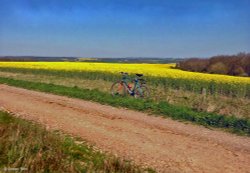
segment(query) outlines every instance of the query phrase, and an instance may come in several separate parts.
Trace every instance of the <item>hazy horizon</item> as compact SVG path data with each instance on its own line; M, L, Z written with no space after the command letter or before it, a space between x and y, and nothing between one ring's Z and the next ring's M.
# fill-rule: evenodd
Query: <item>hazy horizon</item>
M13 56L76 57L154 57L173 58L198 57L207 57L224 54L236 54L240 52L250 52L250 0L238 0L212 0L208 1L192 0L188 1L184 0L139 0L135 1L127 0L92 0L94 1L78 0L71 1L63 0L59 1L53 0L35 1L37 0L25 0L21 1L15 0L2 0L0 3L0 56Z

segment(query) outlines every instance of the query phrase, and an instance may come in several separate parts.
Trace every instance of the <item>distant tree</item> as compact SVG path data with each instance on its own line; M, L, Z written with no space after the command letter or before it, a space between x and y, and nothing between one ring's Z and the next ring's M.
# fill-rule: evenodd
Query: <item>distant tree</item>
M239 56L241 57L240 62L240 66L244 69L245 73L247 73L249 77L250 75L250 53L246 54L242 54L242 52Z
M239 65L234 65L232 69L231 68L230 73L231 75L240 76L248 76L247 72L246 74L245 72L243 68L244 67L242 67Z
M228 74L228 70L229 71L227 66L222 62L216 62L215 64L211 64L208 68L207 70L209 73L222 74Z
M185 61L180 62L178 66L182 69L185 70L197 72L205 72L206 70L207 65L209 64L209 60L208 59L204 59L192 58L193 59L189 59Z
M209 59L204 59L194 58L188 59L179 63L176 67L177 68L184 70L198 72L203 72L214 73L231 75L242 76L250 76L250 53L240 53L236 55L220 55L212 57Z

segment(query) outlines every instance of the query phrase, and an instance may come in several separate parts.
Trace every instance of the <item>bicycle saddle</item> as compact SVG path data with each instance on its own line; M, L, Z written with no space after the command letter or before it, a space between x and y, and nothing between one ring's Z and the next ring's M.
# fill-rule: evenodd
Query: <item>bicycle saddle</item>
M144 75L142 74L136 74L136 76L141 77Z

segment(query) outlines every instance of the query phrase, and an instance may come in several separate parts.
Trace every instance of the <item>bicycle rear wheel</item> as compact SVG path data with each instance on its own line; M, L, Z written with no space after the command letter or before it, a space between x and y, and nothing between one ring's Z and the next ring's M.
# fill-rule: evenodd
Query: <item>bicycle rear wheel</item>
M126 89L123 82L119 81L114 83L113 82L113 86L112 84L110 91L111 90L112 97L113 96L126 96Z
M140 98L145 99L149 98L150 94L149 90L146 86L142 86L137 88L136 88L134 92L134 97L136 98Z

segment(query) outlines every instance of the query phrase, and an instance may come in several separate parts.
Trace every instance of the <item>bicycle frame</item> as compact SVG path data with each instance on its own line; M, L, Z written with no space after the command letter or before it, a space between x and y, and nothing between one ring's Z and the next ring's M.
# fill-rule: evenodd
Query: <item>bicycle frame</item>
M136 88L140 88L141 87L138 79L136 77L133 81L134 83L134 86L132 90L130 88L126 80L127 80L127 78L123 78L125 79L122 79L121 83L122 81L122 85L123 83L127 92L128 91L130 95L133 95Z
M149 92L148 91L145 80L141 78L144 75L142 74L134 74L137 76L133 78L133 81L132 78L127 74L129 73L119 72L122 74L122 78L120 81L113 83L112 87L111 88L111 93L113 96L116 95L121 95L126 96L124 95L128 94L135 97L136 98L144 98L146 92L146 97L147 97ZM133 86L130 85L130 83L133 83Z

